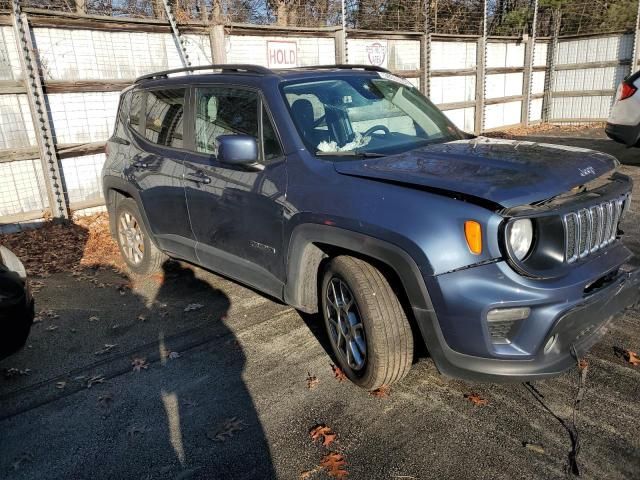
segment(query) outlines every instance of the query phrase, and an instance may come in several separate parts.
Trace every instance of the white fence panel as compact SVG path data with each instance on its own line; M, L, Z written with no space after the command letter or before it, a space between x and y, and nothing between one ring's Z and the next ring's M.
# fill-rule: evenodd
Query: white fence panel
M487 55L486 64L487 68L516 67L520 67L524 66L525 45L523 42L519 43L491 42L487 42Z
M438 70L469 69L476 67L477 57L477 44L474 42L457 42L433 41L431 45L431 70Z
M251 63L269 67L268 42L283 42L287 44L296 44L296 66L303 66L335 63L335 42L333 38L298 37L292 36L264 36L230 35L226 46L228 63Z
M0 95L0 149L9 149L33 146L37 144L26 93L17 95Z
M22 78L20 63L15 36L12 27L8 27L0 27L0 80L14 80Z
M522 101L513 101L515 102L499 103L485 106L485 129L493 129L505 126L520 124Z
M449 110L443 112L457 127L464 131L469 132L474 132L475 116L475 108L471 107L466 108Z

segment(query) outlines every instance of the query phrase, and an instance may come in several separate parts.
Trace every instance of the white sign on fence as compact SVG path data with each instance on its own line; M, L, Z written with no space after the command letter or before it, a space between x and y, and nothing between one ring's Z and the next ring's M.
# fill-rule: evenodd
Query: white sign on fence
M369 64L377 66L382 66L386 67L387 63L387 42L383 40L370 43L366 45L366 49L367 57Z
M297 67L297 43L294 41L267 41L268 68L288 68Z

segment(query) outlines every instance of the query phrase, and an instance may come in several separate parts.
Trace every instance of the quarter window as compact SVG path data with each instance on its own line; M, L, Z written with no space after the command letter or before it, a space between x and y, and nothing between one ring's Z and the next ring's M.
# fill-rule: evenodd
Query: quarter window
M177 148L183 148L184 93L185 95L185 89L173 89L171 90L155 90L147 91L146 110L146 121L145 125L144 136L150 141L157 144Z
M270 161L282 156L282 151L274 128L265 108L263 107L262 111L263 133L263 139L264 161L266 163L270 163Z

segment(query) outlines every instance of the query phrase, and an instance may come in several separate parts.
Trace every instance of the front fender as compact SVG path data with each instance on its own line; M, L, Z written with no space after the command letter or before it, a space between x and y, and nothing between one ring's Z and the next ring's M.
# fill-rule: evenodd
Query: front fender
M284 291L284 300L296 308L309 313L317 313L318 303L318 270L321 260L327 256L321 247L325 246L334 247L378 260L393 270L400 280L412 306L427 310L434 310L422 276L431 274L428 262L421 269L406 250L393 243L364 233L335 226L317 223L304 223L298 225L293 229L290 239L287 261L287 280Z

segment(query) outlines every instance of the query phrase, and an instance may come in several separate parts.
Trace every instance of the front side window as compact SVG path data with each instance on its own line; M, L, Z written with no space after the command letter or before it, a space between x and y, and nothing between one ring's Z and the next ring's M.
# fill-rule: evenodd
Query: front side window
M185 89L171 89L169 90L150 90L146 92L146 119L144 133L145 138L154 143L175 148L183 148L183 130Z
M240 89L217 87L196 89L196 115L195 124L196 146L198 152L217 155L218 151L218 143L217 138L222 135L235 135L240 134L253 136L257 141L259 136L258 121L258 95L253 92Z
M384 154L398 153L429 144L461 139L463 135L442 113L412 86L393 79L371 76L338 75L321 80L301 81L284 85L282 90L299 133L310 151L320 155L353 155L361 153Z

